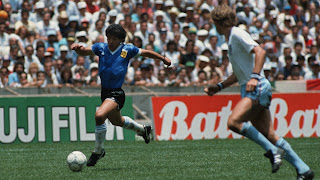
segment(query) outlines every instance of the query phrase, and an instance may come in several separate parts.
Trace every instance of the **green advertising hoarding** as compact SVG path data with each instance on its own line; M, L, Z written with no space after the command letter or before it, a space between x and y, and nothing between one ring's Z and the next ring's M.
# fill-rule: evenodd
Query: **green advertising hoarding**
M0 98L0 143L15 143L20 142L24 143L37 142L57 142L80 141L95 141L95 132L95 112L101 104L100 96L88 97L78 96L76 97L20 97ZM107 125L107 131L106 140L135 140L135 132L118 127L113 126L109 121L106 121ZM132 97L126 97L126 101L124 106L121 111L122 114L133 118Z

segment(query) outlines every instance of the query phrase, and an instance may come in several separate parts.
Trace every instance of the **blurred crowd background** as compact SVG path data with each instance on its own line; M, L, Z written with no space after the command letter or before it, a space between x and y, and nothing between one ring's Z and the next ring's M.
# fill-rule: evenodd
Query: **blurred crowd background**
M232 72L232 66L229 62L228 55L228 47L223 36L217 32L210 15L215 6L225 3L232 7L238 16L238 26L249 32L253 39L259 43L267 52L266 62L263 68L264 73L270 82L281 80L307 80L320 78L320 56L319 52L320 44L320 0L153 0L27 0L0 0L0 58L1 76L0 87L55 87L70 86L74 87L99 86L101 82L98 73L98 56L79 56L69 48L72 43L79 43L86 47L98 42L107 42L105 30L109 25L114 23L121 24L127 32L126 43L131 43L138 47L155 51L172 60L172 66L165 67L160 59L148 59L141 57L134 58L130 61L124 85L133 86L201 86L215 84L227 78Z

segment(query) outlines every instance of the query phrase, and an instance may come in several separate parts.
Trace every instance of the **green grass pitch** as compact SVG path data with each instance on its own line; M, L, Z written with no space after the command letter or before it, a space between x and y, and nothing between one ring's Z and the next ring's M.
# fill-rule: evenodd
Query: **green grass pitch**
M190 179L245 180L249 179L258 180L292 180L296 178L296 173L294 168L284 160L284 164L276 174L271 174L271 166L268 159L263 157L264 150L249 140L245 139L213 139L215 140L179 141L153 141L147 145L142 141L130 142L119 141L105 142L106 156L99 161L95 167L85 167L82 172L73 172L67 168L66 158L69 153L75 150L81 151L89 158L95 142L80 142L60 143L0 144L0 179L113 179L170 179L179 180ZM299 139L287 139L291 145L304 161L312 167L316 174L315 179L320 179L320 138L301 138Z

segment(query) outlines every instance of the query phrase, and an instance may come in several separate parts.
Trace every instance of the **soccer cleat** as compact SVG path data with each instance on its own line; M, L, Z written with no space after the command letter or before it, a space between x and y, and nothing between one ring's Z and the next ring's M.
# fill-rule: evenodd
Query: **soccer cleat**
M144 125L144 127L145 133L141 135L144 139L146 144L148 144L150 142L151 138L152 127L149 125Z
M271 150L267 151L264 155L265 157L269 158L270 162L272 166L272 173L276 173L280 168L280 167L282 164L282 157L284 157L284 150L280 149L278 149L276 154L273 154Z
M98 153L93 152L89 159L87 163L87 166L94 166L97 162L98 160L105 156L105 152L103 148L102 151L102 153L100 154L96 154Z
M310 169L310 170L302 174L297 173L297 180L313 180L314 176L314 173L312 169Z

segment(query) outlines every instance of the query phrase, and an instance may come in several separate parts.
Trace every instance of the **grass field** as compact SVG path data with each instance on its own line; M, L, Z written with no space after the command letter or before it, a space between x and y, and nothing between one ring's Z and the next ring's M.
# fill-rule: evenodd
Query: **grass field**
M95 142L83 142L42 144L0 144L0 179L111 179L200 179L208 179L227 180L231 179L240 180L254 179L255 180L292 180L296 178L296 173L294 168L290 164L286 162L276 174L271 174L271 166L268 159L263 157L264 150L245 138L236 140L226 139L222 140L217 139L213 140L183 141L166 141L158 142L154 141L147 145L140 141L133 142L115 141L105 143L107 153L105 157L99 161L95 167L85 167L82 172L75 173L68 169L66 162L66 158L69 153L74 150L78 150L84 152L88 159ZM302 138L300 139L287 139L292 146L304 161L312 167L316 174L315 179L320 179L320 138Z

